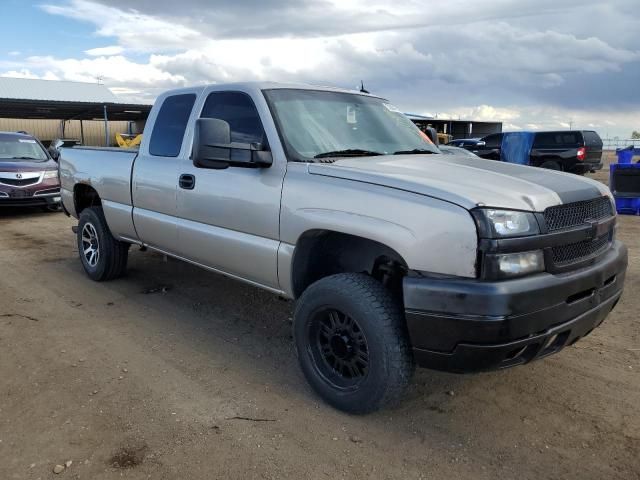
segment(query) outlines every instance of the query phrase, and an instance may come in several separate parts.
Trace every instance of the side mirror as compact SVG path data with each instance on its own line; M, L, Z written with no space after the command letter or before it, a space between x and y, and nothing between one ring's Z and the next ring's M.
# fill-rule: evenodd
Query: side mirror
M192 157L193 162L196 167L214 169L225 169L231 166L250 168L269 167L272 163L271 153L265 149L261 143L243 143L231 142L231 133L229 123L223 120L207 118L196 119Z
M58 162L60 155L60 151L56 149L50 149L49 152L50 155L54 161Z

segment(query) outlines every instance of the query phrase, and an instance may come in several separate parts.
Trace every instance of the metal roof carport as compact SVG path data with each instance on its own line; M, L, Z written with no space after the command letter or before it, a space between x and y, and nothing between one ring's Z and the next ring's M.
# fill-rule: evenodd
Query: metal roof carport
M5 118L39 119L58 120L79 120L81 127L81 143L84 143L84 136L82 124L82 120L93 120L100 119L104 121L106 143L108 144L109 132L109 120L134 121L145 121L151 109L151 105L115 103L67 102L62 102L35 100L19 100L0 98L0 117Z
M152 106L148 104L126 103L119 102L117 97L105 85L78 82L0 77L0 118L59 120L63 121L74 120L80 120L82 138L82 120L103 120L105 128L105 138L108 145L109 129L109 120L118 121L143 121L147 118ZM84 138L80 139L84 144Z
M490 134L502 132L502 122L483 121L454 119L436 118L408 113L407 116L415 123L419 125L424 125L431 124L438 132L452 135L453 139L476 137L483 137Z

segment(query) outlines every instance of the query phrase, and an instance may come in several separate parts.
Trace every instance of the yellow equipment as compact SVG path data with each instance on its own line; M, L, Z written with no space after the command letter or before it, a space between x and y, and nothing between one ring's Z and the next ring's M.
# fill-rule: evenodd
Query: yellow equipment
M140 146L142 139L142 134L124 134L116 133L115 138L117 143L119 147L124 148L136 148Z
M453 136L449 134L437 132L439 133L437 133L439 144L446 144L453 140Z

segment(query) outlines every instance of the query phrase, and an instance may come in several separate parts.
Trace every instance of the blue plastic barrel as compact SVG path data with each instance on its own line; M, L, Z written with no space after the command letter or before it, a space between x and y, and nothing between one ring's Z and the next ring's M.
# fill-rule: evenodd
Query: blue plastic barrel
M633 157L640 154L640 148L635 148L631 146L625 148L616 150L618 164L610 164L610 171L609 186L615 198L616 209L619 214L640 215L640 163L633 163Z

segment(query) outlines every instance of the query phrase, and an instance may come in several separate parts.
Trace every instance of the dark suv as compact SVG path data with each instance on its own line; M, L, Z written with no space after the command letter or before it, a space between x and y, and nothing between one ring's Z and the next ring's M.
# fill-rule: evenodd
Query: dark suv
M580 174L602 169L603 142L596 131L550 131L548 132L530 132L533 138L528 157L528 165ZM489 135L485 137L475 146L469 146L465 147L480 157L516 163L524 163L511 158L503 150L504 140L510 135L521 135L528 132L510 132Z
M57 165L39 141L27 134L19 133L0 132L0 206L42 206L53 210L58 209L61 203L60 188Z

